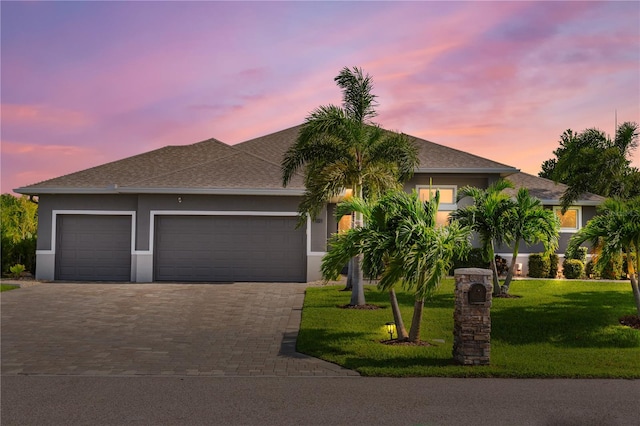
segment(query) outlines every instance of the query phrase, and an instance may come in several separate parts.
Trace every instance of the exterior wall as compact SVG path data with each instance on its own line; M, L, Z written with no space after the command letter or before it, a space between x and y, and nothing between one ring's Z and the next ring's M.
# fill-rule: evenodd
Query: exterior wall
M465 175L443 174L418 173L405 183L403 187L406 192L410 192L415 189L419 185L431 185L435 186L442 185L454 185L458 187L458 189L464 186L472 186L480 188L487 188L490 183L497 178L497 176L489 175L473 174Z
M135 211L137 208L137 195L41 195L39 198L38 211L38 231L37 250L55 250L55 243L52 239L52 215L54 210L59 210L66 211L70 210L89 211Z
M522 276L526 276L528 272L528 264L529 254L534 253L539 253L544 251L544 246L540 243L531 246L527 246L522 240L519 247L519 252L516 263L522 263ZM575 232L561 231L559 235L559 245L556 252L559 256L559 270L562 270L562 263L569 241ZM596 206L581 206L581 216L580 227L584 227L588 221L592 219L597 214L597 210ZM504 258L511 263L512 253L512 249L504 245L496 248L496 254ZM552 209L554 207L549 205L544 208ZM583 243L584 246L590 247L589 243Z
M153 215L166 213L177 214L201 214L227 212L231 215L238 214L251 215L253 211L257 214L296 216L300 198L285 196L205 195L156 194L125 195L45 195L39 197L39 217L36 278L44 280L53 280L55 276L55 264L54 217L61 213L88 214L105 214L116 212L125 212L132 215L133 222L131 275L134 282L150 282L153 278ZM318 280L319 268L319 260L326 249L327 221L327 213L324 209L317 221L307 223L307 280Z

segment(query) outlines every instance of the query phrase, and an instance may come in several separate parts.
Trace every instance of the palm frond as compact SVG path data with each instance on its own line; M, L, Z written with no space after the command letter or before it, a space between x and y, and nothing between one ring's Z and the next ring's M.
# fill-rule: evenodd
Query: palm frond
M364 74L361 68L354 67L351 69L344 67L335 79L338 86L342 89L343 99L343 107L347 114L357 122L364 123L377 115L375 109L377 105L376 96L371 93L373 88L372 76Z

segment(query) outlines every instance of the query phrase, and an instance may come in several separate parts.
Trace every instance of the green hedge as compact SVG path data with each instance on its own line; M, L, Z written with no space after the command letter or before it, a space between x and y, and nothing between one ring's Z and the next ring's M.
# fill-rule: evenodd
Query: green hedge
M584 268L584 264L581 260L575 259L566 259L563 263L563 274L565 278L570 279L575 279L583 277Z
M528 268L528 276L535 278L548 278L550 273L550 265L549 258L542 253L533 253L529 255Z
M557 254L553 253L549 255L549 273L548 278L556 278L558 274L558 269L559 257Z

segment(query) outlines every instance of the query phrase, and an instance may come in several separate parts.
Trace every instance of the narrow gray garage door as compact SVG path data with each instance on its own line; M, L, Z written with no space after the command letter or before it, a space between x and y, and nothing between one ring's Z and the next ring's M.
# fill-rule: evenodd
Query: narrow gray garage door
M263 282L303 282L306 278L306 264L305 233L303 229L295 229L297 217L229 216L157 216L156 224L154 259L155 281L190 281L213 282L254 281Z
M131 216L109 215L58 215L57 224L55 277L57 280L130 281L131 277Z

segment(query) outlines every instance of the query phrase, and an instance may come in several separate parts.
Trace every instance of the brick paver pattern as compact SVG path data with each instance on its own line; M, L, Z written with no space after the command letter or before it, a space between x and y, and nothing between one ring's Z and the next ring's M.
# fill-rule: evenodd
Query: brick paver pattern
M37 374L56 375L132 375L265 376L352 376L358 373L295 351L295 342L299 328L305 285L275 283L192 284L71 284L47 283L1 293L1 369L3 375Z

